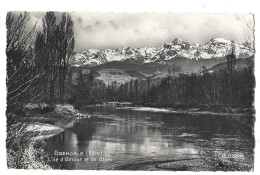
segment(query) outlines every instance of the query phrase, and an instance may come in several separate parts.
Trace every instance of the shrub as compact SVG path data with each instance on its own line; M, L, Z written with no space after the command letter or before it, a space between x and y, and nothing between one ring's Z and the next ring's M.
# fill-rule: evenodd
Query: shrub
M30 145L26 147L22 147L16 151L12 149L7 149L7 164L8 168L25 169L52 169L50 165L46 162L47 157L42 149L35 149L31 143Z

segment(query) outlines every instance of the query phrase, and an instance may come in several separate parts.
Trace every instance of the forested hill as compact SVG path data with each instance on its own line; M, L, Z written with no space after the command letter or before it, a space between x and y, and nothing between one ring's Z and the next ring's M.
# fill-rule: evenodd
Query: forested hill
M178 104L193 105L221 105L244 106L251 107L254 100L254 86L255 86L253 57L249 58L235 60L232 69L228 69L227 62L219 64L208 69L202 67L195 73L183 73L178 71L178 67L173 67L168 69L164 77L158 78L150 76L140 79L130 79L129 82L117 82L115 78L111 83L106 84L101 81L95 81L99 78L94 79L91 71L86 75L81 74L77 79L78 85L75 85L76 89L74 92L78 92L78 97L82 103L99 103L105 101L126 101L141 104L147 104L155 106L164 106L171 107ZM76 99L70 98L74 103Z
M254 64L254 57L251 57L247 58L243 58L235 60L234 61L234 68L237 70L242 70L242 69L247 67L252 64ZM223 62L223 63L218 64L208 69L209 72L222 70L226 70L228 69L227 66L227 62Z

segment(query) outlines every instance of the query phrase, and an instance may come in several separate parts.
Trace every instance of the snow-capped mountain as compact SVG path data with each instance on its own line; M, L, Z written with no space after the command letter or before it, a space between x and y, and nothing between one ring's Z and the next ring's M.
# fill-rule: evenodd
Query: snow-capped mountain
M81 53L76 54L73 58L72 60L72 64L76 66L85 65L93 66L101 64L108 62L107 60L107 56L102 52L98 51L100 50L92 49L87 50L89 51L85 51Z
M191 56L186 58L197 59L211 59L215 58L220 59L231 53L232 47L232 42L228 40L226 40L222 38L214 38L204 45L203 46L197 45L191 48L188 52L188 55ZM234 53L238 59L239 58L249 57L253 55L253 49L251 46L247 46L243 44L235 44L234 42Z
M177 57L180 58L185 58L193 60L206 59L223 59L226 55L230 54L233 46L234 53L237 58L242 58L249 57L253 55L253 47L250 43L238 44L234 44L230 41L222 38L216 38L212 39L207 43L203 45L199 45L198 43L191 44L179 38L177 38L170 42L165 42L162 46L157 48L153 47L133 48L126 46L122 48L116 49L109 49L102 51L90 49L81 53L78 53L73 57L72 62L74 66L78 66L87 65L91 67L97 65L103 64L107 62L118 61L137 61L141 63L159 62L163 62Z

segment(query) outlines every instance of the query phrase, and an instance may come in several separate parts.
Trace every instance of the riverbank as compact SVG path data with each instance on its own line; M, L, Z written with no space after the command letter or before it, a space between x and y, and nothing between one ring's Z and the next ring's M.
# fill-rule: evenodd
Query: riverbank
M199 114L204 115L202 114L209 115L225 115L240 116L251 115L255 114L255 110L253 107L243 106L236 106L214 105L186 105L182 104L170 106L151 104L143 104L127 102L104 102L100 104L85 105L87 106L85 107L110 107L118 109L125 109L137 111L144 111L157 112L168 113L185 114L189 114L194 115Z
M64 105L58 104L54 105L50 105L43 103L37 104L28 104L21 106L17 106L11 110L9 109L7 112L7 138L6 142L7 148L7 166L10 168L35 169L52 169L45 160L46 156L41 150L45 139L49 138L63 132L70 122L74 121L78 118L88 117L89 116L80 113L71 105Z
M175 108L165 108L147 107L119 107L116 109L126 109L136 111L158 112L163 113L169 113L184 114L188 114L193 115L197 114L204 115L220 115L227 116L225 115L240 116L251 115L254 113L252 109L246 108L223 108L220 110L207 109L195 108L181 108L183 109Z
M121 166L115 168L115 170L141 170L146 169L152 171L249 171L247 172L253 171L253 165L245 163L235 161L215 159L211 157L207 157L209 158L197 158L185 159L175 160L157 161L153 161L143 162L136 164L129 164Z
M65 128L68 128L71 122L77 119L82 118L90 118L90 115L79 113L79 111L74 108L74 106L66 104L65 105L59 104L54 105L50 105L43 103L37 104L27 104L18 110L8 114L9 117L8 120L13 122L10 125L11 130L15 130L16 128L20 128L18 136L29 136L31 140L41 140L63 132Z
M179 171L251 171L253 170L253 166L251 165L239 162L232 161L220 159L206 158L199 158L195 159L189 159L172 161L170 162L157 164L156 167L161 169Z

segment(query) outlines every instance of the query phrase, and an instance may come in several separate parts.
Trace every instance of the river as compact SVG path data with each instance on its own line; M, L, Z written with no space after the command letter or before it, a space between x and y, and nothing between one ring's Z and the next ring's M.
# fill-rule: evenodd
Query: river
M130 109L102 108L91 107L82 109L81 112L97 117L92 119L79 119L75 120L60 134L46 140L44 150L50 157L49 163L56 168L65 169L85 169L90 170L103 169L107 170L118 169L141 170L159 170L154 166L156 162L162 162L172 160L188 159L192 158L205 157L217 152L223 156L230 155L238 155L241 157L236 157L237 161L253 164L253 160L254 138L252 128L252 116L229 116L207 115L198 114L194 115L190 114L180 114L168 113L156 111L134 111ZM70 155L62 156L55 153L61 153L76 152L85 154L76 157L82 157L80 161L75 159L68 161L60 161L62 157L75 157ZM85 155L89 153L93 155Z

